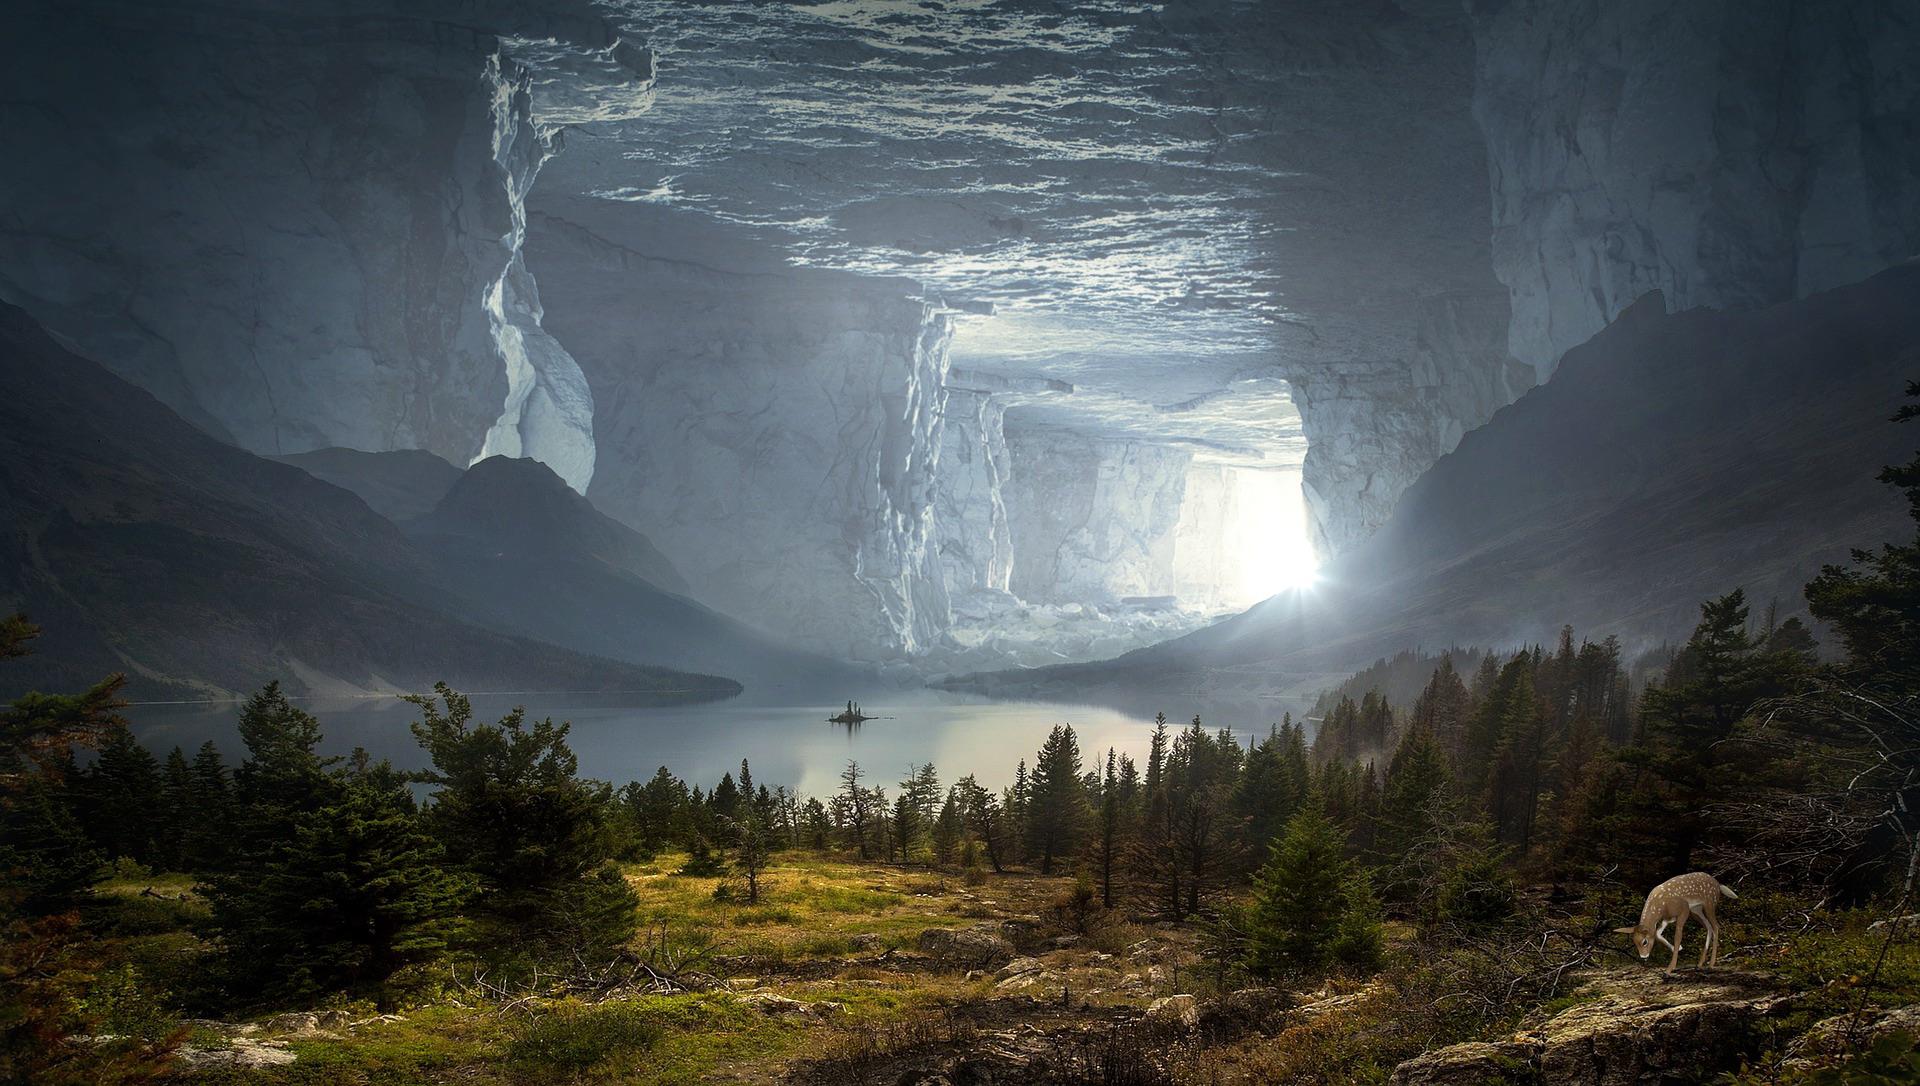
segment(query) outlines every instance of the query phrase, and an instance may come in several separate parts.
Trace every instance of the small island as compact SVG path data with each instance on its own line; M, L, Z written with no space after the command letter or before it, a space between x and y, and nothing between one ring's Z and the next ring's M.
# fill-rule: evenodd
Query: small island
M857 702L850 700L843 712L829 718L827 722L839 724L857 724L876 718L864 714Z

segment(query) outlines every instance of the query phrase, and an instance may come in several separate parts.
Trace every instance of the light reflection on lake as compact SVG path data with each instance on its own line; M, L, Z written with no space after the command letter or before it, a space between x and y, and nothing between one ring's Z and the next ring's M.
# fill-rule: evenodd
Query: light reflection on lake
M621 783L648 778L662 764L690 783L708 787L748 757L757 783L795 785L804 795L831 795L849 758L859 761L871 784L892 789L910 766L934 761L945 784L971 772L990 788L1009 784L1019 759L1030 761L1053 724L1073 724L1088 768L1111 746L1144 761L1152 729L1151 713L1141 716L1103 707L987 699L929 690L909 690L861 700L862 711L879 718L853 728L826 722L843 704L758 704L749 697L695 705L635 708L617 695L567 694L473 695L476 717L492 721L523 702L530 718L549 716L572 721L570 738L582 775ZM424 766L424 757L408 729L418 711L397 699L320 698L297 702L322 721L325 753L345 754L358 745L407 769ZM236 703L134 706L127 713L140 740L161 755L176 743L188 752L212 738L232 765L240 759ZM1245 744L1250 733L1266 734L1268 720L1250 721L1243 712L1232 719L1206 719L1208 727L1231 726ZM1170 704L1165 712L1176 726L1192 714Z

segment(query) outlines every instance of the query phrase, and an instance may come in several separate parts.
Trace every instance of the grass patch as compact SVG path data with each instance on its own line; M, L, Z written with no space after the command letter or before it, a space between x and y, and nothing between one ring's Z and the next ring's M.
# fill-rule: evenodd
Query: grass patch
M591 1006L567 1004L549 1010L511 1040L506 1051L508 1061L532 1071L574 1075L613 1061L625 1063L655 1047L666 1032L647 1006L631 1003L611 1003Z

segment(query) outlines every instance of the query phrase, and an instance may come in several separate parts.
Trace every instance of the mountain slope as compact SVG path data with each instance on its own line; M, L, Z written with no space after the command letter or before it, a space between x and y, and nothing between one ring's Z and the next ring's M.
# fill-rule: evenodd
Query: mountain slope
M0 608L25 610L47 631L31 656L0 672L9 689L72 687L112 670L128 672L135 695L246 691L276 677L304 689L422 689L439 679L485 689L580 689L690 692L690 696L724 696L739 690L732 681L616 662L492 632L454 616L455 599L432 587L431 568L400 531L353 495L300 471L220 443L187 423L146 393L57 345L21 310L0 305Z
M462 600L466 612L485 617L488 624L568 647L617 658L698 669L719 669L752 682L837 682L847 677L849 669L826 658L789 650L765 634L685 597L685 584L644 535L605 515L538 460L491 457L470 467L431 513L401 525L432 563L438 582Z
M280 455L271 458L297 467L317 478L355 494L379 515L396 522L429 513L462 476L462 470L434 453L424 450L372 452L336 447L301 453Z
M1223 692L1285 689L1309 677L1350 670L1398 649L1454 643L1508 644L1551 639L1563 621L1594 637L1614 632L1627 640L1684 637L1702 599L1743 585L1760 608L1777 599L1785 615L1801 609L1800 587L1824 562L1845 561L1849 549L1905 535L1904 510L1873 476L1880 465L1908 458L1914 436L1887 422L1906 381L1920 374L1920 265L1906 265L1849 287L1759 311L1665 313L1657 295L1644 299L1606 330L1566 355L1554 377L1474 431L1412 486L1378 534L1330 564L1316 589L1283 595L1191 635L1102 663L968 677L950 684L971 689L1056 696L1200 689Z
M598 511L587 499L567 486L548 466L536 460L494 456L473 465L448 490L421 528L488 541L530 562L587 560L610 571L636 577L667 593L686 595L691 590L674 566L644 535Z

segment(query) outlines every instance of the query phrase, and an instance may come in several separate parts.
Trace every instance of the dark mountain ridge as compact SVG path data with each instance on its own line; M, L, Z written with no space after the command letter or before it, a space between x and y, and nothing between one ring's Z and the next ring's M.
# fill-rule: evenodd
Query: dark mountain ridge
M721 669L754 685L809 683L840 689L855 669L827 658L790 649L753 627L715 611L684 595L684 582L644 535L599 511L545 465L535 460L491 457L470 467L431 513L400 525L431 564L436 581L461 600L464 611L495 626L570 648L628 660L701 670Z
M739 692L732 680L614 661L488 630L462 617L458 598L439 586L432 565L398 528L354 495L294 467L250 454L205 435L145 392L58 345L20 309L0 305L0 609L23 609L46 630L33 655L6 670L10 689L76 687L114 670L128 673L133 696L232 694L281 678L296 690L413 690L441 679L468 687L634 691L676 697L717 697Z

